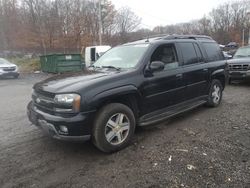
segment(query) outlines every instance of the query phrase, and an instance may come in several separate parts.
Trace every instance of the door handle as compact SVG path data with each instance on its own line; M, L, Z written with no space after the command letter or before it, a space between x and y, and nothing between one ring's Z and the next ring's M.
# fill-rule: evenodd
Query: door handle
M206 68L204 68L203 71L206 72L209 70Z
M183 76L183 74L178 74L177 73L176 78L182 78Z

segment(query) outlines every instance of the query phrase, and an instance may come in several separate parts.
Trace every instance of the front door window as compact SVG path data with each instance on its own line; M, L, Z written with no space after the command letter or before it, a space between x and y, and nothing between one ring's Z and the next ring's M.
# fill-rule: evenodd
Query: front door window
M163 45L158 47L153 54L151 58L151 62L156 61L160 61L164 63L165 65L165 66L164 70L168 70L175 69L179 67L178 59L177 58L176 51L174 45L168 44L167 45Z

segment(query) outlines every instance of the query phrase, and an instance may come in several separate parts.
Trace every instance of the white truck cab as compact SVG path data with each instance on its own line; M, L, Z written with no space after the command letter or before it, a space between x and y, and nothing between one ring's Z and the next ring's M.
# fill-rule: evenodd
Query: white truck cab
M110 46L89 46L91 47L86 47L85 50L85 66L88 67L92 64L102 55L112 47Z

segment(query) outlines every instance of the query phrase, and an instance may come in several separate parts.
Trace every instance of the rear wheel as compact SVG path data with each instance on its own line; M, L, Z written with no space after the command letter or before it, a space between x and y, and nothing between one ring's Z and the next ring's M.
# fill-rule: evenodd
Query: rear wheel
M95 121L93 129L93 135L92 140L95 146L99 149L104 152L112 152L120 150L127 146L131 140L132 137L134 133L135 127L135 118L133 113L131 109L125 105L118 103L112 103L105 106L98 112L96 121Z
M223 88L221 82L219 80L215 79L216 80L212 80L212 84L211 84L208 98L207 105L211 107L216 107L221 103L222 95Z

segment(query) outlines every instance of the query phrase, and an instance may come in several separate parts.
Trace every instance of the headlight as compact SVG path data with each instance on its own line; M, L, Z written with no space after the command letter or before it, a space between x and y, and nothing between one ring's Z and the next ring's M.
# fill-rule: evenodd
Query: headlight
M0 75L5 72L0 68Z
M55 96L54 100L56 104L56 106L55 111L60 112L80 112L81 96L77 94L59 94Z

